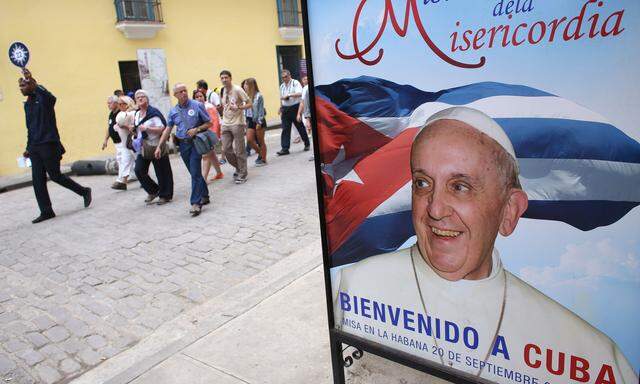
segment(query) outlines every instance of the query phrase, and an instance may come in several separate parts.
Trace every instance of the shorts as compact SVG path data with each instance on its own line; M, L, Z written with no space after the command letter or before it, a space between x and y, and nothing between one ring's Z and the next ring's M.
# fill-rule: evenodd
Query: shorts
M247 128L250 129L256 129L256 124L252 117L248 117L246 118L247 124ZM263 118L261 121L260 125L264 128L266 127L266 119Z

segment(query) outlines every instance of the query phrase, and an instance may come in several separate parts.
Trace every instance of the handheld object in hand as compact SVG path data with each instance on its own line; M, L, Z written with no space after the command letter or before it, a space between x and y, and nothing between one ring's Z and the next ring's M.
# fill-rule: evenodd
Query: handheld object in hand
M11 63L21 68L26 67L30 57L29 51L25 44L19 42L15 42L10 45L8 53L9 53L9 58Z

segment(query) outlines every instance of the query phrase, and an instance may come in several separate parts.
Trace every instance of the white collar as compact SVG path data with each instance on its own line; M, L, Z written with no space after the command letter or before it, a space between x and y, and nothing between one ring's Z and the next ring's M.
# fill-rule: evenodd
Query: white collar
M417 245L413 245L411 248L411 254L419 274L422 275L420 279L422 281L432 281L438 284L449 286L474 288L478 287L482 287L487 285L502 284L504 280L503 276L505 272L502 264L498 250L494 247L492 254L492 269L490 275L485 278L477 280L468 280L464 279L456 281L450 281L443 278L436 273L433 269L423 258Z

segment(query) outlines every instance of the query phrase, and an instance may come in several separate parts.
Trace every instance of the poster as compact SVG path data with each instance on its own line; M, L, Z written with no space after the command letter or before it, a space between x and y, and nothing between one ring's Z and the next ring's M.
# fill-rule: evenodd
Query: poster
M416 357L424 362L497 383L637 383L640 369L640 185L640 70L640 3L634 0L602 1L481 0L307 0L307 9L319 157L335 328L341 331Z
M158 108L166 117L171 107L171 99L169 93L169 88L166 61L166 56L163 49L138 49L137 52L139 73L142 89L148 92L150 100L150 105Z

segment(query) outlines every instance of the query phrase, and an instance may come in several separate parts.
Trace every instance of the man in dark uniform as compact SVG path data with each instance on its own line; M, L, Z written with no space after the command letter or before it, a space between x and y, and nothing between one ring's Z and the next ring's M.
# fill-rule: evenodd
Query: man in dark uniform
M28 135L26 151L23 156L31 158L32 166L32 178L34 190L40 211L40 215L31 222L35 224L55 217L47 189L47 173L51 180L83 197L85 208L91 204L91 189L80 185L61 173L60 168L60 161L65 150L61 143L57 127L54 108L57 98L36 82L28 69L24 68L23 73L24 77L19 79L19 87L22 94L28 97L24 104Z

